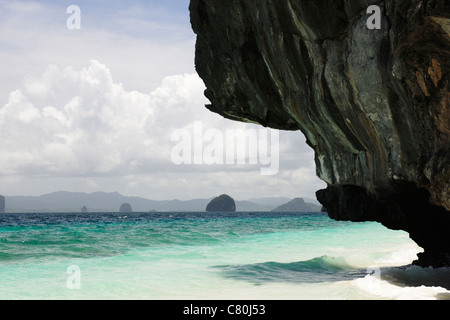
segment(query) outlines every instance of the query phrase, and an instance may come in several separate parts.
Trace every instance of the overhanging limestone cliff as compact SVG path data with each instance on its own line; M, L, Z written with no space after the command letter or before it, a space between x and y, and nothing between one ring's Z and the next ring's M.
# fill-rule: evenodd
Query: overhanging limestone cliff
M425 251L416 263L421 265L450 266L450 95L449 91L450 49L450 6L448 0L398 0L386 1L364 0L191 0L190 6L192 27L197 36L195 68L207 87L205 94L211 103L207 108L227 118L287 130L301 130L314 150L318 176L329 184L327 189L318 191L317 196L332 218L356 221L378 221L390 228L406 230ZM381 29L369 29L367 9L371 4L381 8Z

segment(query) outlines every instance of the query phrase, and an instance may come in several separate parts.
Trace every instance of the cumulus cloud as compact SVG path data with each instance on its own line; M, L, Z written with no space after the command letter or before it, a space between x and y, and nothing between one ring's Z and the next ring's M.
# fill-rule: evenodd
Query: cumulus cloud
M300 185L297 190L307 190L320 185L314 174L314 165L312 161L312 150L305 146L301 133L280 132L276 148L279 152L279 172L276 176L265 178L260 175L261 163L249 165L248 152L243 155L247 158L245 166L236 163L208 165L204 162L197 166L191 163L175 165L171 154L176 144L173 140L173 133L180 129L192 134L192 138L205 138L204 133L211 129L224 135L227 131L266 130L256 125L230 121L208 111L204 106L208 102L203 94L205 86L197 74L185 74L165 77L160 86L149 93L126 90L122 84L115 81L109 67L93 59L88 66L77 70L70 66L61 67L51 63L40 76L25 78L22 86L10 93L7 102L0 109L0 143L2 150L0 161L0 174L10 182L15 177L38 177L47 179L55 185L62 184L54 179L75 179L74 185L83 185L88 189L104 189L113 184L116 191L122 180L121 191L127 190L131 194L144 189L161 198L176 189L185 197L198 195L199 189L214 193L229 189L242 195L270 193L271 188L291 188L296 183ZM195 137L193 127L200 122L202 126L201 137ZM231 146L225 145L224 152Z
M0 1L0 66L2 73L0 80L0 103L4 104L9 93L22 83L25 74L37 75L42 72L51 62L61 66L71 65L78 69L84 67L91 59L95 59L107 65L117 79L121 81L127 90L138 90L142 92L158 86L164 77L170 75L194 72L194 50L195 36L190 27L186 0L176 0L184 10L163 11L167 5L165 1L110 1L106 3L95 1L79 1L75 3L81 7L81 30L69 30L66 25L66 20L69 16L66 11L71 2L39 1L29 1Z
M91 61L90 65L80 70L75 70L70 67L62 68L51 64L40 77L27 79L22 87L10 93L7 103L0 110L0 141L3 155L0 159L0 174L20 174L24 170L41 174L57 173L63 175L96 175L128 172L148 161L167 161L167 141L165 131L177 125L176 119L187 112L193 105L197 105L204 89L201 80L195 75L183 75L166 78L159 88L148 94L135 91L128 91L119 83L115 82L108 68L97 61Z
M76 191L119 191L125 194L146 196L153 199L207 197L226 192L241 198L269 195L310 196L323 185L314 175L313 151L305 145L301 132L279 132L279 174L272 176L261 176L260 165L244 165L226 164L175 165L170 157L175 143L171 136L178 129L193 133L195 123L201 122L204 132L211 129L224 134L228 130L260 130L260 126L227 120L205 109L204 84L194 71L194 36L188 22L187 0L163 2L152 1L110 2L108 6L90 1L81 1L82 17L81 30L71 31L66 28L66 5L50 1L0 2L0 65L3 76L0 81L0 194L40 194L59 190Z

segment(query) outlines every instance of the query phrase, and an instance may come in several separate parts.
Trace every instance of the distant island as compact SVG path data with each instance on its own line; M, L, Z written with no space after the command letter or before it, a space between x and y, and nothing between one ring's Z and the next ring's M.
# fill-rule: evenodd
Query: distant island
M123 203L120 207L119 212L122 213L131 213L133 212L132 207L129 203Z
M272 212L314 212L319 211L320 207L316 205L308 203L305 202L303 198L296 198L284 204L279 206L272 210Z
M236 205L234 199L229 196L230 195L223 194L219 196L210 201L206 208L207 213L208 212L235 212L236 210Z
M5 211L5 197L0 195L0 213L4 213Z
M88 193L59 191L39 196L5 196L5 207L4 211L9 213L20 212L81 212L85 213L98 212L117 212L122 204L127 203L132 207L133 212L204 212L206 207L214 198L184 200L152 200L142 197L124 196L117 192L108 193L104 192L100 192ZM251 198L247 200L234 200L235 206L235 211L244 212L269 212L278 207L291 201L293 198L281 197L264 197L260 198ZM314 199L302 198L312 209L306 211L317 212L321 212L321 205ZM2 203L0 197L0 210Z

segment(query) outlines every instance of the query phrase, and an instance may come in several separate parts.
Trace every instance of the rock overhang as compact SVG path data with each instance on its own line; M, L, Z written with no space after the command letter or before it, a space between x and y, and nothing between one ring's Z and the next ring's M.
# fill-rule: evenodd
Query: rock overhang
M449 265L450 239L450 186L450 125L449 62L450 48L449 31L450 5L445 1L394 0L390 1L358 1L330 0L322 1L190 0L192 28L197 35L195 68L207 87L205 94L211 103L207 108L232 120L251 122L278 129L302 131L309 145L314 149L318 176L328 183L328 188L318 192L318 198L333 218L360 221L371 220L378 221L390 228L406 230L425 251L417 264L437 266ZM368 28L368 8L375 4L380 10L380 29Z

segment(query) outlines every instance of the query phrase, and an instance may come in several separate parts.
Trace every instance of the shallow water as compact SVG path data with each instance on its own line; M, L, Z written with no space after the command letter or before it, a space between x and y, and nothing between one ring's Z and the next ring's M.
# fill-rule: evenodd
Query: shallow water
M421 250L404 232L388 230L377 223L354 223L333 221L323 214L239 213L174 212L170 213L133 213L129 214L109 213L87 214L48 213L34 214L2 214L0 218L0 299L442 299L449 296L449 269L423 269L409 265Z

